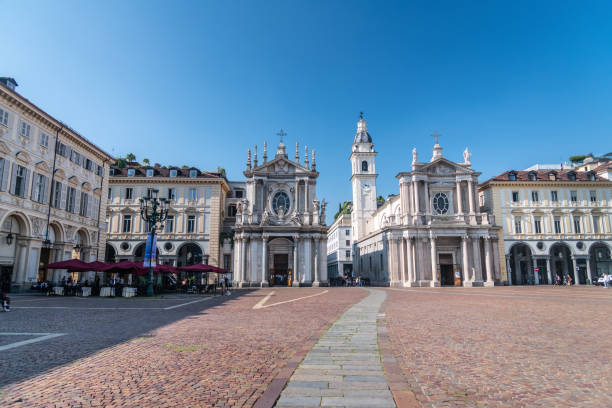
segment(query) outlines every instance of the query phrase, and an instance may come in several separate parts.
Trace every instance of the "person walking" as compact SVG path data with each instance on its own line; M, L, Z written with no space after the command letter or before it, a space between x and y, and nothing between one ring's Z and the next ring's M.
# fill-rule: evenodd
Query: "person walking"
M2 291L1 296L2 307L2 311L7 312L11 311L10 310L10 299L6 294L4 291Z
M610 274L605 273L603 274L604 286L606 288L610 288L611 276Z
M568 273L566 276L567 281L566 282L567 286L571 286L572 284L572 279L570 274Z

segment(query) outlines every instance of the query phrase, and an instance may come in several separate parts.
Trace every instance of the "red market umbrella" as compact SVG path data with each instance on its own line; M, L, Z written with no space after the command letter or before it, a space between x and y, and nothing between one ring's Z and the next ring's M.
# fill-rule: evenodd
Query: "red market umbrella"
M87 263L78 259L72 259L48 264L43 267L46 269L65 269L71 272L81 272L88 271L92 270L90 265Z
M122 273L134 273L141 269L136 262L129 261L124 261L112 264L108 264L101 270L105 272Z
M194 265L179 267L178 270L188 272L214 272L214 267L209 265L203 264L194 264Z
M155 274L156 273L176 273L177 269L170 265L156 264L156 265L153 269ZM149 268L148 266L144 266L144 263L145 262L141 261L136 263L136 264L141 271L145 273L148 273Z
M89 265L91 271L100 272L104 270L109 264L103 263L105 262L94 261L87 264Z

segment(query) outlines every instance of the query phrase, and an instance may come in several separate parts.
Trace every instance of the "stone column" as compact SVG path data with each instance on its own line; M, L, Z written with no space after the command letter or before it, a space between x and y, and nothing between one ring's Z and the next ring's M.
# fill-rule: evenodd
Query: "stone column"
M475 214L474 197L473 186L473 182L470 178L468 181L469 209L470 214Z
M430 286L434 287L435 286L440 286L438 275L439 275L438 270L437 253L435 237L430 237L431 260L432 277L431 281Z
M539 274L536 270L538 264L537 263L537 258L532 256L532 265L533 265L532 269L534 276L534 283L535 285L539 285L540 283L539 278Z
M263 236L262 234L262 267L261 274L262 272L261 283L261 287L267 287L269 286L269 282L267 281L266 276L268 271L267 264L268 263L267 244L268 236L264 234Z
M485 286L494 286L493 271L493 262L491 251L491 237L486 237L484 242L485 248L485 256L486 278Z
M546 266L547 270L548 284L552 284L553 283L551 265L551 259L550 255L546 257Z
M580 284L579 281L578 266L577 268L578 264L577 259L573 257L571 257L572 262L571 263L571 264L567 266L571 266L573 269L574 283L575 285L579 285Z
M240 287L242 287L246 286L246 281L245 283L246 275L247 262L246 255L246 250L247 238L243 237L241 241L241 248L240 269L241 269L240 276L241 276L240 281Z
M457 196L457 211L459 215L463 214L462 201L461 181L462 180L457 180L456 184Z
M414 200L414 204L415 214L417 214L421 212L420 210L420 206L419 193L418 181L413 181L412 186L413 184L414 195L413 193Z
M468 247L468 242L469 238L467 235L462 237L462 249L463 271L463 286L471 286L473 278L470 277L470 269Z
M408 273L408 286L412 286L415 284L416 280L414 268L414 248L412 240L409 236L406 241L407 245L407 251L408 255L406 261L407 259Z
M293 269L293 279L292 286L299 286L299 280L300 282L298 268L299 267L298 256L298 247L299 237L297 234L293 236L294 243L293 246L293 258L294 262Z
M423 186L424 184L424 212L427 214L431 213L429 206L430 202L429 193L429 189L427 181L424 181Z
M314 241L314 277L312 285L313 287L317 287L320 286L319 277L319 255L320 257L319 250L319 238L315 236Z
M510 255L509 253L507 257L506 255L506 266L507 280L509 285L513 285L512 280L511 272L512 270L510 263Z
M592 286L593 283L593 280L591 268L590 255L588 255L586 259L587 271L587 276Z
M400 279L401 283L401 287L405 285L407 280L406 265L406 258L405 241L403 237L400 237L399 242L398 240L400 247L400 271L401 275Z
M19 262L15 262L13 275L15 284L20 286L24 284L27 271L27 251L28 246L26 242L21 241L17 239L15 244L18 249L16 259Z
M472 282L474 286L478 286L482 285L482 265L480 253L480 239L477 237L473 238L472 237L473 257L472 265L473 271L472 278Z

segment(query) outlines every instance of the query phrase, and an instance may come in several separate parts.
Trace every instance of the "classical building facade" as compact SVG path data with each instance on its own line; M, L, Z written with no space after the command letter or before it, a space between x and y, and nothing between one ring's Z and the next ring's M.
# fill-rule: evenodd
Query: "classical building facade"
M304 162L300 163L299 150L296 142L295 160L289 160L282 140L272 161L267 161L267 145L264 143L263 162L259 164L255 146L253 162L249 148L246 170L244 170L246 195L237 204L234 229L234 273L233 278L238 286L266 286L270 285L317 286L327 284L326 251L325 203L318 200L316 194L316 181L319 174L316 170L315 152L312 150L312 165L309 161L308 150L306 146Z
M595 167L592 171L556 170L507 171L483 183L479 188L479 196L482 209L495 216L503 228L503 245L508 274L507 279L510 284L551 284L557 274L564 277L569 273L577 284L588 283L605 272L612 273L612 259L610 255L612 247L612 205L611 196L612 182L598 176Z
M150 189L157 189L159 198L166 198L170 200L168 216L161 229L157 231L158 258L161 263L180 266L202 263L224 267L224 249L221 231L223 223L226 196L230 190L227 181L221 173L203 171L195 168L169 168L142 166L135 163L124 168L112 167L107 194L108 204L106 215L108 230L106 261L111 262L126 260L143 260L148 227L140 215L140 198L146 196Z
M327 264L328 278L347 276L352 276L353 261L352 256L352 237L351 216L348 214L341 214L328 229L327 236Z
M398 173L397 177L399 184L399 195L392 196L379 206L377 202L375 161L376 153L366 123L362 118L358 123L351 156L353 200L352 221L354 248L354 274L364 277L368 277L373 284L397 286L437 286L441 285L490 286L504 282L505 271L500 262L499 228L494 225L493 218L486 213L481 213L477 206L477 189L479 173L471 168L470 153L466 148L463 163L455 163L442 156L442 148L436 140L431 159L427 162L419 162L415 148L412 155L412 171Z
M103 194L109 181L106 175L111 157L80 134L44 111L14 90L17 84L12 78L0 78L0 282L5 290L19 290L30 286L32 282L47 280L58 281L66 274L61 271L47 271L41 267L48 263L73 258L91 261L104 258L105 240L105 227L100 215L105 213L106 200Z

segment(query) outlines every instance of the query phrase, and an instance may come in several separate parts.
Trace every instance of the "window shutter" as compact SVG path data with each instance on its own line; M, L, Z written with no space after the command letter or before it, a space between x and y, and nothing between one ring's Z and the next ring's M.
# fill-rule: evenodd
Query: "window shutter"
M80 207L81 197L83 193L77 190L75 190L75 198L74 213L80 215Z
M17 165L18 164L14 163L12 165L11 177L10 192L11 194L15 194L15 189L17 170Z
M39 202L40 198L41 197L35 197L36 190L35 185L34 185L31 190L30 197L31 200L34 201ZM35 183L37 176L36 178L37 173L34 173L33 182L34 183Z
M60 183L60 209L65 210L66 208L66 203L68 192L68 188L67 184L65 187L64 185Z
M24 186L24 190L22 195L20 196L24 198L28 197L30 186L29 181L30 177L30 170L26 169L25 168Z
M47 198L47 194L48 178L47 176L43 176L42 179L42 185L43 183L42 192L42 196L40 197L40 201L44 203L48 203L49 201Z
M0 184L0 190L5 191L6 191L7 187L7 184L9 176L9 164L8 160L4 159L2 159L2 176Z

